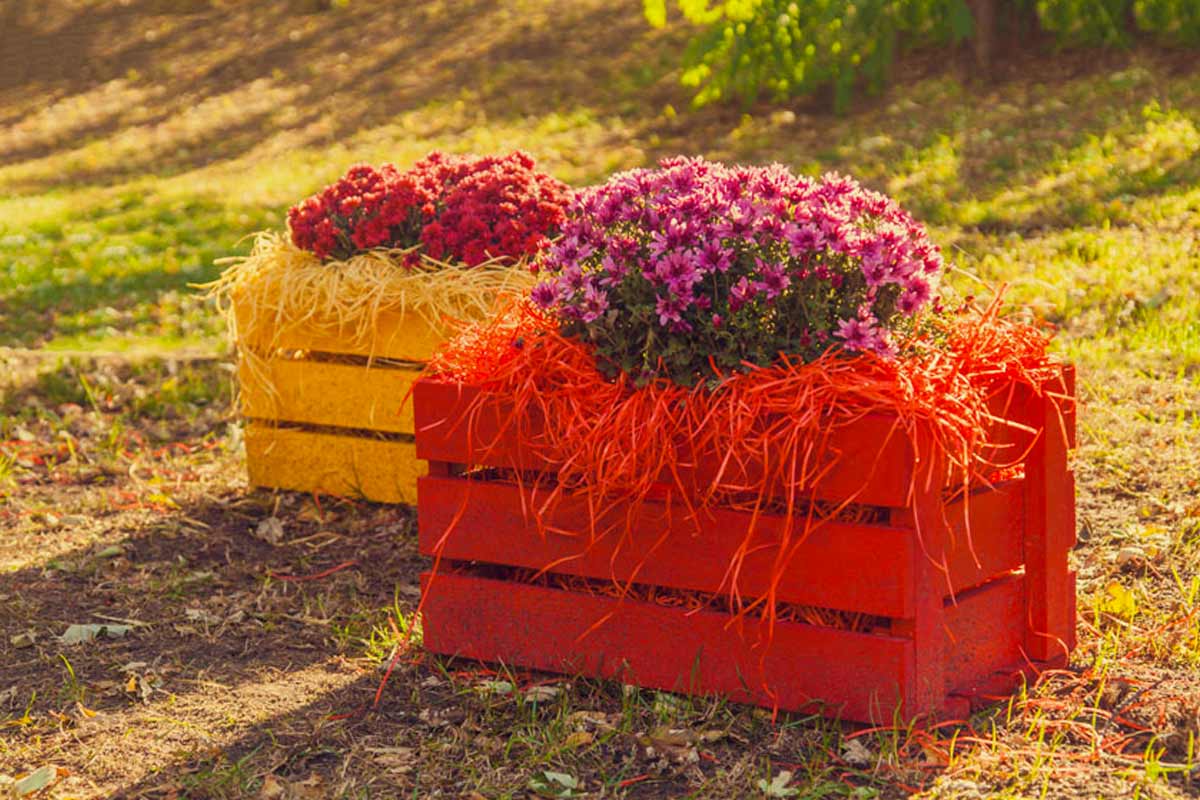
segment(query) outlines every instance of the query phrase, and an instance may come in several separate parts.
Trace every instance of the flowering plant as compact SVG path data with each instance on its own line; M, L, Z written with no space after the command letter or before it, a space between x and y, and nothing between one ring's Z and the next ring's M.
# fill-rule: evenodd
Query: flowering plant
M813 360L832 347L889 355L894 347L889 330L929 301L942 258L922 227L888 197L865 189L851 179L830 174L817 181L791 174L783 167L730 167L698 159L675 158L662 161L659 169L621 172L602 185L580 192L568 210L562 236L546 253L540 266L548 276L532 290L534 303L559 317L565 333L593 343L605 374L627 373L639 384L661 375L683 385L749 365L769 365L783 355Z
M454 261L474 266L488 260L514 260L534 254L564 221L569 192L565 184L536 169L534 159L519 151L503 157L450 156L436 151L405 172L388 163L377 168L364 164L354 165L343 178L289 209L288 220L294 245L322 258L342 260L377 247L406 249L405 266L416 266L422 253L433 259Z

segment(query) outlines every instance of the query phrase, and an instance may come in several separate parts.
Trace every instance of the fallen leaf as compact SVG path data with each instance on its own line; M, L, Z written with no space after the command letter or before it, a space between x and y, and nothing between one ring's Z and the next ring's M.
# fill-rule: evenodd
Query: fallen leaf
M860 767L869 765L873 760L873 756L869 749L857 738L844 741L842 748L842 757L849 765Z
M509 694L513 692L514 688L513 684L509 681L497 680L484 680L475 685L475 689L482 694Z
M585 746L592 743L595 738L593 734L587 731L576 731L568 736L564 741L564 747L572 749Z
M285 534L282 521L274 515L261 521L256 528L254 533L255 537L267 542L274 546L278 545L283 539Z
M696 737L691 731L684 729L675 729L662 726L655 729L642 739L643 744L647 745L648 755L656 753L666 756L676 763L696 763L700 758L697 750L693 745Z
M615 726L608 716L602 712L591 710L579 710L571 713L569 717L574 726L581 728L586 725L590 725L602 730L612 730ZM620 715L612 715L616 718Z
M556 698L562 691L560 687L549 685L536 685L524 691L523 696L527 701L538 702L545 702Z
M531 790L544 797L555 798L571 798L579 796L573 791L579 787L579 780L570 774L547 770L534 775L530 780L528 785Z
M17 686L13 686L3 691L0 691L0 707L10 707L17 698Z
M674 729L663 726L652 730L648 736L650 744L661 747L681 747L689 745L693 742L694 738L691 732L685 729Z
M16 797L24 797L43 790L58 778L58 769L51 765L46 765L25 777L16 781L13 785Z
M412 771L412 765L415 760L415 748L403 747L387 747L385 748L368 748L367 752L372 754L374 762L389 771L399 774L404 774Z
M1133 593L1118 582L1112 581L1106 588L1106 596L1100 601L1100 610L1130 620L1137 612L1137 600Z
M794 774L792 771L783 771L779 773L769 782L765 779L760 779L757 784L759 789L769 798L785 798L795 796L801 792L798 788L788 786L792 779Z
M100 637L119 638L127 634L132 628L128 625L106 624L72 624L59 638L60 642L67 645L72 645L89 642Z
M279 800L285 796L286 792L285 785L273 775L268 775L263 781L259 796L261 800Z
M18 649L31 647L35 643L36 637L36 633L32 631L27 631L10 637L10 643L13 647Z
M206 625L216 625L222 622L221 618L204 609L190 608L185 610L185 615L188 620Z

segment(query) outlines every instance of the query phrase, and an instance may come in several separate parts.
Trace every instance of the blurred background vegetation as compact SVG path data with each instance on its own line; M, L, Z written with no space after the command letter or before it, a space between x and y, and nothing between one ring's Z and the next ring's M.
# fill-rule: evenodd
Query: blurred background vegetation
M927 223L956 266L950 280L969 293L976 277L1012 283L1011 297L1063 327L1062 346L1077 357L1101 360L1136 350L1139 364L1171 371L1200 364L1195 231L1200 203L1200 72L1194 48L1196 4L1161 0L987 3L961 0L678 3L598 0L419 1L398 5L378 0L284 0L266 5L216 0L8 0L0 33L0 343L61 350L214 350L222 346L220 321L187 286L216 276L216 259L247 252L249 233L282 226L285 209L358 161L410 163L432 150L491 152L523 148L559 177L579 186L678 152L732 161L781 162L805 173L841 170L897 198ZM976 52L987 7L993 32L986 72ZM692 98L714 99L723 99L689 111Z
M845 110L856 87L880 92L898 54L924 49L944 50L969 43L977 75L989 77L995 61L1032 51L1076 47L1127 47L1136 42L1165 47L1200 46L1200 4L1190 0L810 0L801 3L790 0L644 0L645 17L653 26L666 26L669 5L676 6L682 18L703 30L690 41L684 60L683 85L697 89L692 102L698 106L723 99L752 103L765 94L776 100L819 92L831 95L835 110Z

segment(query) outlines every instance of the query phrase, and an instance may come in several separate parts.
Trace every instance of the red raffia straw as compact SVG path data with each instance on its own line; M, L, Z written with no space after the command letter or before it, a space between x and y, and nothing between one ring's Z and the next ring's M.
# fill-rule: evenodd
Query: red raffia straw
M267 574L274 579L289 582L304 582L322 579L336 573L352 567L358 566L357 560L352 560L340 564L320 572L303 576L296 576L282 573L278 573L272 570L268 570Z

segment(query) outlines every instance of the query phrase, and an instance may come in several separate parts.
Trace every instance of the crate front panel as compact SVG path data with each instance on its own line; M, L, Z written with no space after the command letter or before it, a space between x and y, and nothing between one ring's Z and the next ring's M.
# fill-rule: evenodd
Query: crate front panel
M277 427L251 422L245 428L245 443L250 483L257 486L347 497L359 497L381 503L415 503L417 479L428 472L428 465L417 460L414 446L411 442L382 439L359 435L342 435Z
M268 356L279 349L331 353L423 363L430 359L434 351L445 339L445 333L417 314L382 311L378 314L366 337L359 339L354 326L343 324L335 317L317 314L300 324L249 326L257 311L245 303L234 301L239 345ZM257 313L270 314L270 310L260 309Z
M376 365L359 365L275 357L256 362L255 368L264 371L258 374L245 359L238 364L243 416L254 419L410 434L415 432L410 393L413 384L421 375L418 367L396 367Z
M890 722L911 675L913 642L899 637L847 632L795 623L777 623L769 648L755 647L757 623L750 622L744 627L729 625L729 615L705 611L692 613L638 601L616 599L457 574L427 574L422 578L424 646L432 652L549 671L621 680L639 686L689 694L719 694L740 702L798 710L813 707L818 698L826 714L852 719Z

